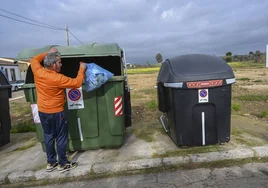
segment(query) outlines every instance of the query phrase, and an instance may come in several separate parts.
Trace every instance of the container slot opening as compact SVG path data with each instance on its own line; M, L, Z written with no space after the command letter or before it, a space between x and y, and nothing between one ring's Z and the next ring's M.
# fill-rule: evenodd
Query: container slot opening
M62 62L61 73L68 77L75 78L79 69L79 61L83 61L87 63L94 63L107 70L111 72L116 76L119 76L123 75L121 58L117 56L105 56L101 57L70 57L66 58L62 57ZM28 67L25 83L34 83L34 79L32 71L30 66Z

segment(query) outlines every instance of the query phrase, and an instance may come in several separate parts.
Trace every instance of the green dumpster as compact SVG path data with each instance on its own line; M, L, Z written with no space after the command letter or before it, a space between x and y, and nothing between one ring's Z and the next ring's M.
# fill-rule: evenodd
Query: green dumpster
M126 63L124 59L124 51L116 44L97 44L92 44L75 47L69 46L56 46L61 55L62 61L62 68L61 73L72 78L76 77L79 66L79 62L83 61L87 63L93 62L113 73L115 75L98 89L90 92L86 92L84 83L80 88L68 88L65 90L66 96L65 110L67 115L68 125L68 151L76 151L103 148L108 148L119 147L123 144L124 132L127 127L131 126L131 110L130 95L126 67ZM45 149L43 131L38 115L37 103L37 94L35 88L34 79L30 66L27 72L25 83L23 87L26 99L31 105L38 141L42 144L43 152ZM24 50L17 56L16 61L23 60L28 60L35 55L48 50L52 46L48 46L43 48ZM79 100L71 98L73 92L79 93Z

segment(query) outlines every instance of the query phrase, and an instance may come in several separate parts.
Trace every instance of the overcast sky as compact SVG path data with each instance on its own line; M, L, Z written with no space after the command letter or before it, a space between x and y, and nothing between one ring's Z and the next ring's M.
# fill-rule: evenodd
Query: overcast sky
M259 50L264 53L268 40L268 0L262 0L255 1L245 0L193 0L191 1L181 0L88 0L5 0L0 1L0 8L20 15L64 29L66 24L68 25L70 30L78 39L84 43L109 43L113 42L117 43L126 50L127 59L129 63L138 64L144 64L148 60L152 63L156 63L155 56L159 52L163 54L164 59L183 54L200 53L220 56L230 51L234 54L247 54L251 51ZM52 44L66 45L66 34L64 30L53 30L34 26L14 21L0 16L0 57L15 57L22 48L36 48ZM70 45L79 45L78 41L70 35ZM23 19L7 13L0 10L0 14L18 19Z

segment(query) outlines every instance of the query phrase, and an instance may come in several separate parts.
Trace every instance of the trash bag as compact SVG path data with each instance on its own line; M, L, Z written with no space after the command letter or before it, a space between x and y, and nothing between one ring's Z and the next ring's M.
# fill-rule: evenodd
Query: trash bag
M94 90L100 87L112 77L114 76L114 74L103 68L99 66L94 63L87 63L87 68L85 72L85 84L86 92L89 92Z

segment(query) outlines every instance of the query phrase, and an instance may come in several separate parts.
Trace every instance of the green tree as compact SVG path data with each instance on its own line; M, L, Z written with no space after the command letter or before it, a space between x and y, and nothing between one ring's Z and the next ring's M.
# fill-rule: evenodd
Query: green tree
M254 54L251 50L249 53L249 56L248 56L250 60L254 60L255 58L254 59Z
M232 56L232 52L228 52L227 51L226 56Z
M239 61L239 56L238 55L234 55L234 61Z
M158 63L162 63L163 62L163 58L161 53L158 53L156 56L156 60Z
M261 60L261 53L258 49L255 53L255 62L260 62Z
M227 61L225 62L231 62L232 61L232 57L228 56L227 56L225 60Z

